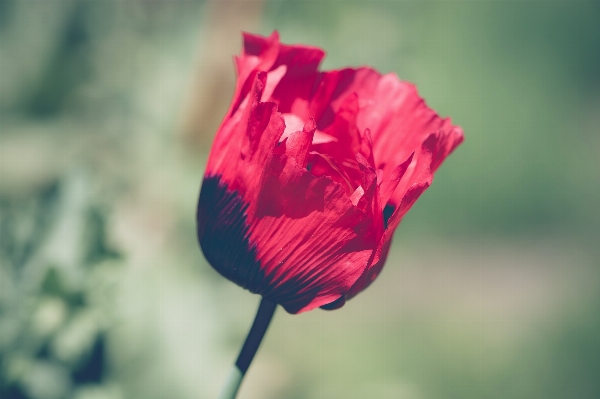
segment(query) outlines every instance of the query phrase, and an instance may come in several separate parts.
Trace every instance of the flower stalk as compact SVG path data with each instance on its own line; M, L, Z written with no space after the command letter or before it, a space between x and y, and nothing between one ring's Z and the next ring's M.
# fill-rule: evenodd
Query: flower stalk
M231 370L228 378L218 399L235 399L243 378L251 363L265 334L275 311L277 304L262 298L252 326L241 349L235 364Z

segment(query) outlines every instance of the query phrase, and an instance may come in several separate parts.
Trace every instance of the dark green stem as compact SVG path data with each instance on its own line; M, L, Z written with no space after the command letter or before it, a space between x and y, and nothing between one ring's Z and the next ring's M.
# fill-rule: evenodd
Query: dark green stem
M219 399L235 399L243 378L251 363L258 349L275 311L277 304L262 298L255 319L243 345L236 362L229 375Z

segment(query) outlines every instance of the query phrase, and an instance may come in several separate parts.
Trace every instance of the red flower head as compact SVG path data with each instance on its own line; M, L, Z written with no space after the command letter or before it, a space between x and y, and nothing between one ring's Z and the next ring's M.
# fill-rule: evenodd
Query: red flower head
M463 140L462 130L430 109L411 84L401 81L393 74L382 75L369 67L319 72L318 67L325 53L317 47L281 44L276 31L269 38L244 33L244 51L236 60L238 79L231 105L216 135L208 162L198 205L198 238L206 259L219 273L241 286L283 306L289 313L300 313L317 307L336 308L368 286L379 274L387 256L394 231L405 214L432 181L433 174L442 162Z

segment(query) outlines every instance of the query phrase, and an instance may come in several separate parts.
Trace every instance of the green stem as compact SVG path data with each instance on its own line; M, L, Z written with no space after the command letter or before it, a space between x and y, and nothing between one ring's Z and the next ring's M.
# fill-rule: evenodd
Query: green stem
M232 399L236 397L238 391L242 381L244 374L234 365L231 369L229 375L221 392L219 399Z
M262 298L255 319L243 345L237 360L231 371L220 395L218 399L235 399L244 376L252 361L268 327L276 308L277 304Z

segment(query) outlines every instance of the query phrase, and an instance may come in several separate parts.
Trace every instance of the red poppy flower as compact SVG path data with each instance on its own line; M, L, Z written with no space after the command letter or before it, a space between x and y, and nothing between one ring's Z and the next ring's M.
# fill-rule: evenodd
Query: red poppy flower
M317 307L336 308L365 288L377 277L386 259L394 231L405 214L432 181L433 174L442 162L463 140L462 130L430 109L411 84L400 81L395 74L382 75L369 67L319 72L318 66L325 53L317 47L281 44L276 31L269 38L244 33L244 50L236 60L238 78L231 105L216 135L206 169L198 206L198 238L206 259L222 275L241 286L283 306L289 313L300 313Z

